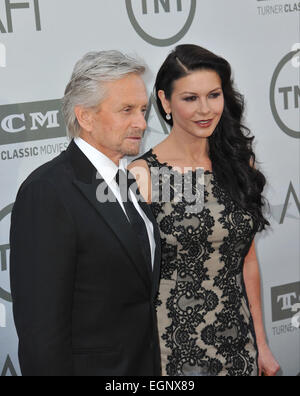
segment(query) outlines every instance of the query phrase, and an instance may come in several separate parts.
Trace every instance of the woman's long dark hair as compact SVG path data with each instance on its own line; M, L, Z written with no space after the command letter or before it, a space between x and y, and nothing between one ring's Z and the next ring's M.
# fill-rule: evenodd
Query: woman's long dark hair
M219 183L241 207L245 209L253 215L257 223L258 231L262 231L269 223L262 213L263 207L266 202L262 195L266 180L263 174L255 168L256 158L252 147L254 136L250 136L250 130L242 124L245 105L243 96L234 89L231 67L227 61L205 49L195 45L180 45L168 56L158 73L155 85L157 103L161 114L165 120L166 115L158 95L158 90L163 90L167 99L170 100L173 92L175 81L188 75L192 72L198 70L215 70L221 78L225 102L224 111L218 126L209 140L209 150L214 172ZM165 121L173 127L172 119Z

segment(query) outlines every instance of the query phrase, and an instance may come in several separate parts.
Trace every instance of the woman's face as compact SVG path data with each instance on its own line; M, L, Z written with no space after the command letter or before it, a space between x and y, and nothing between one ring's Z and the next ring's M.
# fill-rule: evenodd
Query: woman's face
M196 137L208 138L212 135L220 120L224 110L224 99L221 79L215 71L211 70L196 71L185 77L175 81L172 95L170 100L166 100L164 91L159 91L159 96L165 109L166 113L172 113L173 121L173 129L181 132L185 132Z

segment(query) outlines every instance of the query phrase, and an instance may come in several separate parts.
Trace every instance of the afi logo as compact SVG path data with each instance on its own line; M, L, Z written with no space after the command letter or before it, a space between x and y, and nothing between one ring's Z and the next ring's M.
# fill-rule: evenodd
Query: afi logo
M165 135L169 135L170 131L168 126L165 121L162 117L159 111L156 100L154 94L151 94L149 101L149 103L145 117L148 126L146 130L159 134L163 133L161 132L162 130ZM156 129L150 126L150 122L153 118L151 114L152 108L153 108L159 122L159 124L157 128Z
M279 224L283 224L286 216L294 218L290 215L287 216L287 212L288 210L289 204L291 197L292 196L296 204L299 213L300 215L300 202L297 196L296 192L292 183L290 183L290 184L285 202L283 208Z
M10 250L10 245L6 243L0 245L0 299L1 299L7 302L11 302L12 301L10 292L6 290L9 288L9 270L8 270ZM4 220L8 221L7 217L10 215L13 207L13 203L0 211L0 226ZM6 321L5 307L0 305L0 322L2 325L1 327L5 327L4 325ZM6 230L6 224L5 227Z
M153 0L154 12L155 13L157 14L160 13L160 12L161 6L165 12L170 13L171 9L170 2L170 0ZM148 5L149 1L147 0L142 0L142 10L144 15L148 14ZM177 10L178 12L182 12L183 8L182 7L182 0L177 0Z
M28 2L16 3L17 2L12 3L11 0L5 0L6 21L5 25L4 19L1 14L0 17L0 32L4 34L7 33L13 33L14 29L13 28L13 16L17 10L26 9L31 9L33 6L33 11L35 19L35 27L37 31L41 31L41 24L39 4L39 0L33 0L33 5Z
M1 377L8 376L10 373L10 376L18 376L17 372L16 371L12 361L9 355L8 355L5 362L3 368L1 373L0 371L0 375Z
M6 48L4 44L2 43L0 43L0 67L5 68L6 66Z

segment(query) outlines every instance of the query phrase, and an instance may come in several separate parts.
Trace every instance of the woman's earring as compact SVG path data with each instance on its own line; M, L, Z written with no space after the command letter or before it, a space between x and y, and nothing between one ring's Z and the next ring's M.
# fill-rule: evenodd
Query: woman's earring
M172 119L171 114L167 114L166 117L167 120L170 121Z

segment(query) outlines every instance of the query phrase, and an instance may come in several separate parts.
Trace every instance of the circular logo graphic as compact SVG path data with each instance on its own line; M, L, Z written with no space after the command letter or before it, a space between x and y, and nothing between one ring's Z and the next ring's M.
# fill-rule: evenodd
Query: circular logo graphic
M154 46L163 47L170 46L181 40L186 34L192 25L196 11L196 0L126 0L126 6L128 15L132 25L139 36L147 42ZM151 33L154 29L156 37ZM162 37L157 37L158 35Z
M0 273L5 272L6 270L7 274L8 274L8 265L7 252L9 249L9 245L7 244L3 244L5 245L0 245ZM1 286L5 287L7 286L3 284L4 282L4 278L5 277L1 276L0 297L0 299L2 299L8 302L12 302L11 294L3 288ZM13 207L13 203L5 208L1 211L0 212L0 222L6 218L11 212ZM9 276L7 275L6 279L7 278L5 283L8 285L9 283Z
M300 66L299 62L295 62L296 57L300 55L300 48L299 50L293 51L286 55L280 62L276 68L272 78L270 92L270 103L272 112L275 120L280 129L289 136L293 138L300 138L300 122L299 118L300 100L300 93L299 76Z

